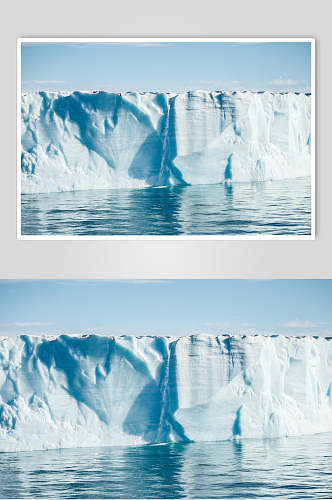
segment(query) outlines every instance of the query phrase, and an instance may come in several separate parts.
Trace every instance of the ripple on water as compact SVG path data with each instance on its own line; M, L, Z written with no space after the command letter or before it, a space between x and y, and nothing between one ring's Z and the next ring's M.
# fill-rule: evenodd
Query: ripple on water
M311 235L311 219L310 178L300 178L288 180L253 183L238 183L231 186L222 185L174 186L162 189L153 188L129 190L94 190L58 193L22 195L22 235L61 235L92 236L127 235L277 235Z
M90 448L10 453L0 453L0 498L116 498L170 498L277 498L281 499L304 498L332 498L331 472L332 454L332 432L318 435L277 439L232 441L199 443L172 444L160 446Z

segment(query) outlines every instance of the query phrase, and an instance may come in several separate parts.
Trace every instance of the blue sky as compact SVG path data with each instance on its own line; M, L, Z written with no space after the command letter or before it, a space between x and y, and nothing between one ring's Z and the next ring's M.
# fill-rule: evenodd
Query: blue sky
M310 91L310 42L291 42L247 43L223 42L103 43L59 43L22 43L22 91L53 90L160 91L178 91L191 89L216 90L268 90L283 91L287 90Z
M314 335L332 336L332 280L122 280L118 281L98 280L50 280L30 281L0 280L0 335L12 335L24 333L67 333L128 334L182 335L198 333L281 333L291 335Z

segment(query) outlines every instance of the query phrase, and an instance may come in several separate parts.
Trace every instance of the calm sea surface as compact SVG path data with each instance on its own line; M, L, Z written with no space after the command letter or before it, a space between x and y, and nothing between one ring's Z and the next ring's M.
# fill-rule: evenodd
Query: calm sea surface
M136 498L221 498L234 499L238 498L319 499L332 499L332 433L318 435L268 440L244 440L240 442L196 443L176 444L155 446L99 448L56 450L36 452L0 453L0 498L88 498L92 499L113 498L129 499Z
M311 218L310 177L296 179L250 183L235 183L231 186L217 185L180 186L161 188L105 190L94 190L44 194L22 195L22 235L69 235L92 236L121 235L309 235L311 230Z

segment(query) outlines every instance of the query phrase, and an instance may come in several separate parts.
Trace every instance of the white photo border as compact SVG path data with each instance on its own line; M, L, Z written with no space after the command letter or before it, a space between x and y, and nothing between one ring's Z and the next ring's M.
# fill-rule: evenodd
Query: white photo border
M181 38L151 37L127 38L123 37L105 38L82 37L70 38L46 38L42 37L38 38L17 38L17 215L16 219L18 240L114 240L181 240L203 240L207 241L218 240L315 240L316 228L315 194L316 190L316 174L315 170L316 156L315 140L316 116L316 87L315 38L311 37L272 38L262 37L257 38L253 37L240 38L228 37L224 38L206 37L185 37ZM286 42L306 42L311 43L311 166L311 235L183 235L119 235L97 236L55 235L21 235L21 228L21 47L23 43L76 43L120 43L187 42L226 42L249 43Z

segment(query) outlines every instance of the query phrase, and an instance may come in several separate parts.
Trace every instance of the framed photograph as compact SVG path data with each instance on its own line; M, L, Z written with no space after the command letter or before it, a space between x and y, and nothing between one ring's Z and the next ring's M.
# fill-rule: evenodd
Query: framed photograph
M315 239L315 40L310 38L24 38L18 40L17 125L17 234L20 239Z
M331 498L332 426L332 280L307 279L253 280L202 279L148 280L0 280L0 499L36 498L77 499L270 499Z

